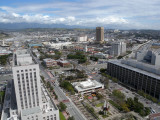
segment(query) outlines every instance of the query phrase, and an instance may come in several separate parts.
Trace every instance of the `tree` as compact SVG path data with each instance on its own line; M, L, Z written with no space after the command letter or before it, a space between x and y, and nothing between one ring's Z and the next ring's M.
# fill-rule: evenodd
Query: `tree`
M98 61L98 57L92 56L91 55L90 60L97 61Z
M134 111L138 113L142 112L140 111L144 109L144 105L143 104L139 102L135 102L134 105Z
M48 80L47 82L47 88L50 88L51 86L50 82Z
M2 55L4 56L0 56L0 65L6 65L7 63L8 57L11 55Z
M104 97L99 93L97 91L96 95L98 100L102 99Z
M134 102L132 98L127 98L126 103L127 104L129 109L132 110L134 109Z
M145 110L146 116L150 114L150 109L147 107L145 107Z
M67 107L64 103L60 102L59 107L59 108L61 112L65 111Z
M116 78L112 78L112 81L117 83L118 81L118 79Z
M124 100L125 99L125 95L122 93L120 92L122 91L117 90L113 90L112 94L114 94L112 95L120 99Z
M54 88L51 86L50 87L50 91L53 91Z
M136 97L134 97L134 100L137 104L138 102L138 98Z
M73 94L74 94L74 89L71 83L65 80L60 83L60 87L62 87Z
M105 73L106 71L106 69L102 68L100 70L101 73Z
M68 120L75 120L73 116L71 117L69 117Z
M67 59L78 59L78 63L85 63L87 60L86 54L85 56L84 53L80 51L78 51L74 54L69 54L67 55Z
M44 84L46 84L46 81L45 81L43 76L40 76Z
M122 108L124 112L130 112L130 110L128 108L126 103L122 103L121 105L121 109Z

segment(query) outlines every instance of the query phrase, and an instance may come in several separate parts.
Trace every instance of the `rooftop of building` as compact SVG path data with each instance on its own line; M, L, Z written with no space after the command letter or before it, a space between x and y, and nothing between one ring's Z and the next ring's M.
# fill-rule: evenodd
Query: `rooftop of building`
M30 54L28 50L26 49L19 49L21 50L16 50L15 54L19 57L24 56L30 56Z
M160 113L156 113L149 115L150 120L157 120L160 118ZM158 119L156 119L156 118L157 118Z
M104 29L104 27L96 27L96 29Z
M51 62L56 61L56 60L49 58L47 58L45 59L42 60L46 62Z
M34 64L34 63L30 54L29 50L27 49L19 49L15 51L13 57L13 66L22 66Z
M100 83L95 80L92 80L88 79L87 81L79 82L75 82L71 84L76 88L74 89L76 89L80 92L81 92L92 89L97 88L104 86L104 85Z
M36 44L29 44L29 47L41 46L42 46L42 44L38 44L34 43Z
M65 60L61 60L58 62L64 63L62 64L68 63L69 63L69 62Z
M132 64L127 64L122 63L122 60L110 60L107 62L112 63L119 66L123 67L127 69L129 69L136 72L143 74L147 76L154 77L152 78L159 79L160 81L160 76L154 73L153 74L153 69L150 67L152 66L141 62L140 62L133 60L135 62L132 62L130 63ZM142 64L146 65L143 67L148 66L148 69L150 69L150 72L137 68L138 64L136 67L136 62L140 64L138 65L140 65L144 66ZM133 64L131 65L134 65L134 67L130 65ZM153 65L152 67L154 67Z

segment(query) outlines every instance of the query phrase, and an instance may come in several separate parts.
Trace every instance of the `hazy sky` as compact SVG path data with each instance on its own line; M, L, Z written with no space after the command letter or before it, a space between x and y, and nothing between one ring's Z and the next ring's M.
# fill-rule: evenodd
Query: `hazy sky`
M117 28L126 28L149 29L160 29L160 0L0 0L0 23L20 23L22 22L33 23L56 24L54 23L69 25L74 25L85 26L90 27L103 26L107 28L107 26L117 26Z

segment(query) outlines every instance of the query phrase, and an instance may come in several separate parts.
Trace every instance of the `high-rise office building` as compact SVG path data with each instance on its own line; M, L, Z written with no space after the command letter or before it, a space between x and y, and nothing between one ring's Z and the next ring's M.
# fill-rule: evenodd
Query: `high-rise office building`
M13 76L15 89L16 95L16 99L19 104L17 104L18 110L20 111L24 109L33 108L42 105L41 89L40 84L39 66L38 64L33 64L32 59L32 58L29 53L25 50L20 50L22 51L16 51L15 56L15 60L12 68L13 70Z
M12 69L13 73L13 81L9 83L13 86L10 88L14 88L12 92L10 93L5 92L8 97L7 93L8 94L14 95L15 93L15 100L13 100L14 98L14 97L10 98L11 99L6 98L3 110L3 112L1 120L6 120L6 118L4 117L6 113L6 109L9 108L9 113L7 120L59 120L59 111L49 94L45 87L41 82L40 80L39 69L39 65L34 63L31 56L30 55L29 51L25 49L21 50L18 50L14 53L13 58L13 65ZM7 91L10 91L9 87L7 87ZM10 106L8 106L9 101L10 102ZM17 111L13 113L15 114L10 114L14 112L12 111ZM16 101L13 103L12 101Z
M96 42L99 43L103 43L104 41L104 27L96 27Z
M122 42L116 42L111 45L110 54L116 56L120 56L118 55L122 54L126 52L126 43Z

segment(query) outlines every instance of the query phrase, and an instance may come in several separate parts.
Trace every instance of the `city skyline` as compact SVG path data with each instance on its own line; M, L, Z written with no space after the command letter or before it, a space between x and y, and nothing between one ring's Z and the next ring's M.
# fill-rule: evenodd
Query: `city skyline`
M26 2L25 0L18 0L12 1L6 0L8 1L1 1L0 6L0 23L2 24L11 23L15 24L16 23L34 23L50 25L51 24L61 24L69 26L89 27L104 26L105 28L124 29L160 29L160 25L159 20L160 12L159 2L158 0L146 1L142 0L138 1L138 0L131 1L123 0L121 1L115 0L111 2L107 0L99 0L101 1L90 0L84 1L86 0L62 0L58 1L52 0L34 0L34 2L30 0Z

